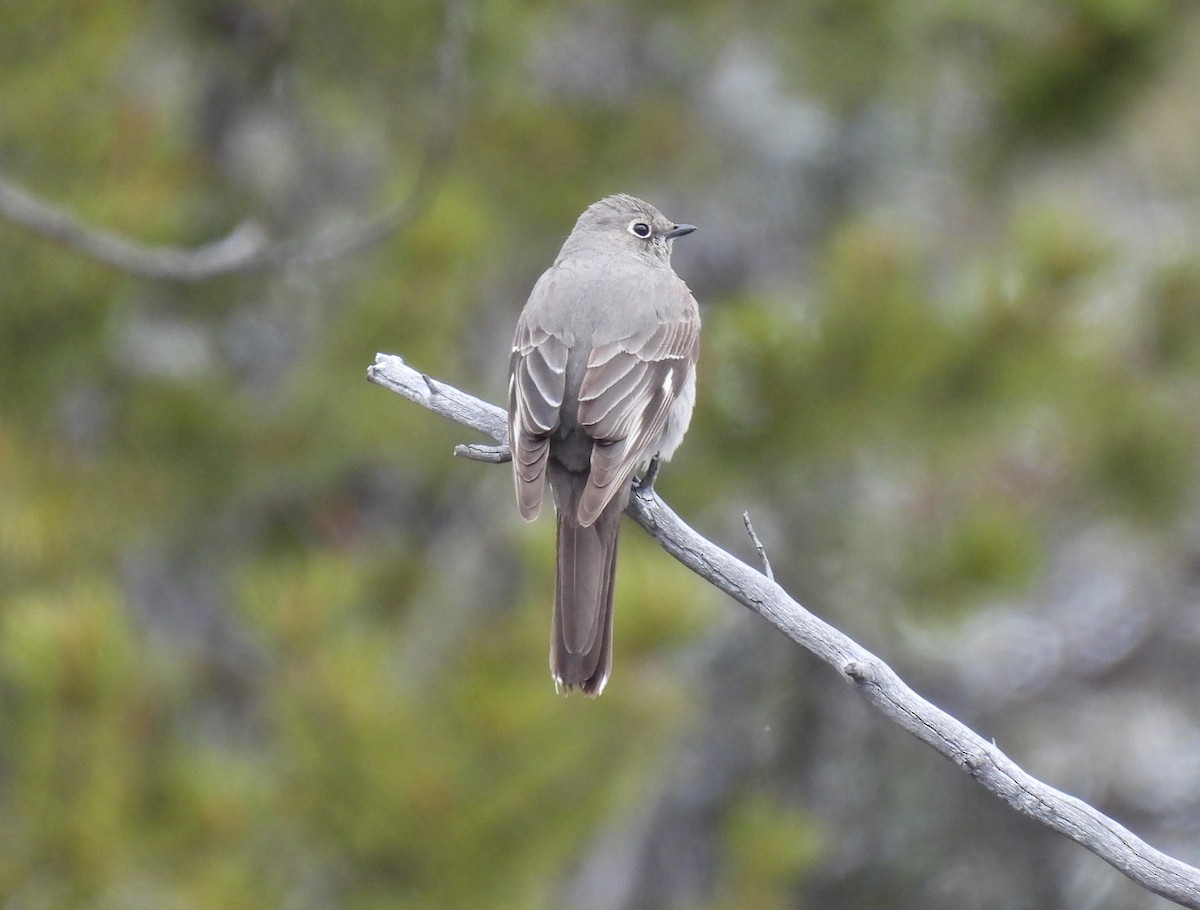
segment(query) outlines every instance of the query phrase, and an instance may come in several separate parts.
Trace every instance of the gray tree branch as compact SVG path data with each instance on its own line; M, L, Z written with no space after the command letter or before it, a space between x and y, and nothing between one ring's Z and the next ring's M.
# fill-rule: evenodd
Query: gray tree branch
M112 231L89 225L67 209L52 205L0 175L0 214L33 232L122 271L147 278L188 283L199 282L224 275L295 266L310 267L372 246L411 222L420 213L436 180L436 172L449 159L448 139L442 138L427 151L410 191L375 216L339 230L322 232L302 239L272 240L255 222L244 222L223 238L197 247L149 246Z
M30 231L125 272L147 278L188 283L199 282L224 275L292 267L312 267L373 246L412 222L424 209L440 174L448 165L461 125L466 83L467 0L445 0L443 37L437 53L438 87L437 122L433 124L408 191L376 213L341 228L318 232L306 237L273 240L253 221L243 222L223 238L197 247L150 246L117 233L91 225L66 209L43 200L0 174L0 215Z
M1200 910L1200 870L1155 849L1096 808L1029 775L993 744L910 689L885 662L804 608L770 578L710 542L684 523L658 496L633 495L626 512L669 553L689 569L758 614L835 669L883 714L968 772L982 786L1025 815L1083 845L1144 888L1182 906ZM367 373L369 379L440 415L492 437L501 447L507 442L505 411L411 369L396 355L379 354Z

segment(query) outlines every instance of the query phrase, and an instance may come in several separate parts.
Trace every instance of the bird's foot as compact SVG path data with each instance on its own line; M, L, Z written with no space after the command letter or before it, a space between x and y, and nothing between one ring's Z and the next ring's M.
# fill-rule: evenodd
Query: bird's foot
M639 496L649 499L654 496L654 484L658 476L660 463L658 456L655 456L652 460L644 473L637 483L636 490Z

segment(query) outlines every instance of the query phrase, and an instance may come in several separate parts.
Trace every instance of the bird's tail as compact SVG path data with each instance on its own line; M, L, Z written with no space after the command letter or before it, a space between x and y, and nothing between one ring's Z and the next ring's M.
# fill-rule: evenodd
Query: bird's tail
M577 687L588 696L600 695L609 675L612 655L613 587L620 516L623 510L621 503L611 502L589 527L580 526L577 517L577 496L567 496L557 509L557 569L550 652L550 669L558 690L569 692Z

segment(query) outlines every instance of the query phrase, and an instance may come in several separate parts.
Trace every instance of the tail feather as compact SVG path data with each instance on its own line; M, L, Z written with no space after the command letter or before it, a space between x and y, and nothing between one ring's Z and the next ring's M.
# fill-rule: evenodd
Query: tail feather
M557 518L557 570L550 653L550 668L558 689L568 691L578 688L589 696L600 695L609 675L612 655L613 591L619 524L622 508L619 503L611 503L590 527L581 527L573 508L559 508Z

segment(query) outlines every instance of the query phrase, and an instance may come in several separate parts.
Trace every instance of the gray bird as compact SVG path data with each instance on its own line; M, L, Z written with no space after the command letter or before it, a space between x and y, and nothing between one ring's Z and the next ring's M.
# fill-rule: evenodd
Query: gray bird
M517 503L524 519L533 520L540 510L545 482L549 480L557 515L557 568L550 652L550 669L559 692L578 688L592 697L601 693L611 669L614 573L619 520L631 493L635 471L650 467L641 484L648 490L660 460L669 459L684 437L694 406L700 323L697 301L669 264L674 239L696 230L694 225L673 223L645 201L621 193L598 201L584 210L553 264L538 280L519 318L510 363L508 414Z

